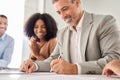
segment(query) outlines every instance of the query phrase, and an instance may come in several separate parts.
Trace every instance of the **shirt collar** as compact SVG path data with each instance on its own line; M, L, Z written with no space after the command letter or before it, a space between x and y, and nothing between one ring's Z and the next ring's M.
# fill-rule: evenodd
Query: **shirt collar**
M0 38L0 40L4 40L6 35L5 32Z

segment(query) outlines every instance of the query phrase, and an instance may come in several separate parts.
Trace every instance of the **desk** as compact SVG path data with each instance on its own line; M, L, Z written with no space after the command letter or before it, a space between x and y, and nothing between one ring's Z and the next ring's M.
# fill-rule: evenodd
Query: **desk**
M59 75L55 73L45 72L39 72L27 74L22 72L16 71L7 70L4 70L0 71L0 80L120 80L120 77L117 76L107 77L104 75Z

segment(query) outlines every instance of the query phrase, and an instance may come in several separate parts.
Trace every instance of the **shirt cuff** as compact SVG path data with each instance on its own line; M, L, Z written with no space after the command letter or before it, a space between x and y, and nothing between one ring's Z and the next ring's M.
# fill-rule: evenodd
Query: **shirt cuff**
M38 69L38 65L34 62L33 62L35 65L36 69L33 71L37 71Z
M77 63L76 63L78 71L78 74L81 74L81 66Z

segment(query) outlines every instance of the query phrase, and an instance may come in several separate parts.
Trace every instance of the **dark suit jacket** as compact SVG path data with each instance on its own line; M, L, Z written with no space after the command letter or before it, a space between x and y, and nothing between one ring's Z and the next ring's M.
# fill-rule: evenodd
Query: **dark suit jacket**
M119 59L120 57L120 33L117 23L116 25L116 21L112 16L108 15L97 15L85 12L83 21L82 26L81 39L81 43L79 44L77 44L81 46L81 53L83 62L82 63L78 61L79 67L78 65L79 70L79 74L94 73L101 73L103 68L105 65L106 64L113 59ZM70 26L68 26L58 32L57 38L58 42L56 47L53 52L53 53L49 58L42 62L36 62L38 66L38 71L49 71L50 69L50 63L52 59L57 58L60 53L62 54L62 58L67 61L70 62L71 62L71 58L69 50L70 49L69 44L70 46Z

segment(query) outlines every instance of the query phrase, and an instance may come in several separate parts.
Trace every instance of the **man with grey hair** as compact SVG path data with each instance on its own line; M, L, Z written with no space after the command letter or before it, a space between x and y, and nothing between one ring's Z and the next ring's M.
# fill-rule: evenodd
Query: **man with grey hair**
M33 62L29 60L27 60L21 65L20 69L21 71L30 73L34 71L50 71L50 69L56 73L61 74L101 74L102 72L103 67L110 61L114 59L119 59L120 57L120 34L119 29L117 25L116 21L112 16L108 15L96 15L92 13L89 13L83 10L80 3L80 0L52 0L54 6L56 10L56 11L60 16L68 25L68 26L62 29L58 32L57 39L58 42L55 49L50 57L43 61L37 61ZM59 56L59 60L58 58Z

